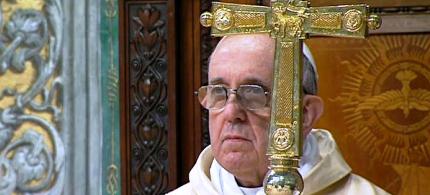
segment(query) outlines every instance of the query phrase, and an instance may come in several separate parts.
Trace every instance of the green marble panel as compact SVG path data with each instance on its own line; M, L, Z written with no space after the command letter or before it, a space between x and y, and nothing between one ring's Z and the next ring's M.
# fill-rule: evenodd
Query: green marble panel
M120 168L120 131L119 100L119 61L118 57L119 52L118 47L118 0L101 0L101 21L100 25L101 41L101 67L102 95L103 117L103 142L102 185L102 190L103 194L121 194L120 184L121 179Z

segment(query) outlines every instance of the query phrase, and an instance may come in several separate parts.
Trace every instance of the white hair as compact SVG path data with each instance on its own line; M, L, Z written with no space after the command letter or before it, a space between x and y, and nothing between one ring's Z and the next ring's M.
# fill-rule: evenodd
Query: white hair
M314 60L313 56L310 50L306 44L303 44L303 57L304 55L303 64L303 90L305 94L307 94L316 95L318 91L318 74L315 61Z

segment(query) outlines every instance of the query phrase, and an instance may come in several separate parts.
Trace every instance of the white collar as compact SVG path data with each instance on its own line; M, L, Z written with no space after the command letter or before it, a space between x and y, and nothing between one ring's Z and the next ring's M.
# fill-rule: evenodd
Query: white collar
M217 190L221 194L233 194L256 195L263 195L264 193L263 187L251 188L247 188L239 187L233 175L226 170L214 159L210 168L210 173L211 181ZM306 138L304 144L303 155L300 164L299 172L300 172L303 178L307 176L312 168L320 161L321 157L319 154L319 149L317 141L315 137L310 133Z

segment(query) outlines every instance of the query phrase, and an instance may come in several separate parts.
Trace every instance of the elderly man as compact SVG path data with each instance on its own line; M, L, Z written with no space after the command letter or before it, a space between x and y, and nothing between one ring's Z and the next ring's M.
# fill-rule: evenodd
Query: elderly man
M200 155L189 175L190 182L170 193L173 194L264 194L262 184L269 165L266 153L268 142L268 128L270 117L270 92L272 87L275 43L268 35L241 35L224 37L217 46L212 55L209 65L209 85L201 87L198 92L200 103L209 110L209 127L211 144ZM304 145L304 154L301 160L299 170L304 178L305 187L303 194L385 194L387 193L359 176L352 174L351 169L342 158L330 133L324 130L312 130L312 126L316 123L323 111L323 101L316 95L316 74L311 55L306 46L304 50L305 56L304 71L303 128L305 140Z

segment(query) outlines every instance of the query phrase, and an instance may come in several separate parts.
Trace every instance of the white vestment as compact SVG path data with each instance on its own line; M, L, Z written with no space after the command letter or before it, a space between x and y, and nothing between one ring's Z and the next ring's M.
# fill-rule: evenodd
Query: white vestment
M302 195L315 194L346 195L358 194L356 195L370 195L375 194L382 195L388 193L361 177L352 173L350 168L341 155L333 138L327 130L313 129L305 141L304 154L300 164L301 168L299 170L303 177L305 187ZM209 146L203 150L194 166L190 172L189 177L190 182L175 190L169 193L169 195L190 195L194 194L199 195L234 194L249 194L264 195L263 188L247 188L239 187L233 175L220 166L214 158L212 153L211 146Z

